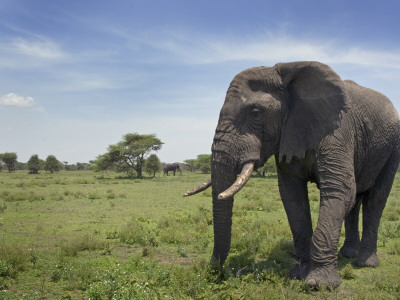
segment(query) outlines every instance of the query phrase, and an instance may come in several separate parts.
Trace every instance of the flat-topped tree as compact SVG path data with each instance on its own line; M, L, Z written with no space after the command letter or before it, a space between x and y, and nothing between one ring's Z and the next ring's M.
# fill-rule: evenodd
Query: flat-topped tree
M136 171L138 178L142 178L142 172L146 157L153 151L157 151L161 149L163 143L157 138L155 134L146 134L142 135L137 133L129 133L124 135L122 141L119 142L108 147L108 152L98 157L96 161L96 166L98 170L104 170L114 168L127 171L132 170Z

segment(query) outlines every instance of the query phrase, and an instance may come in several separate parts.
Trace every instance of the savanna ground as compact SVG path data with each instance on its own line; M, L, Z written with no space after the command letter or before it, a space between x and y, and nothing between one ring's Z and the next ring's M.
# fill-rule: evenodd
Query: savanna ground
M251 178L246 187L236 196L234 210L232 246L225 268L219 272L208 265L213 243L211 200L211 190L183 199L182 194L208 178L209 175L185 173L181 176L160 176L142 180L126 178L116 173L95 173L88 171L32 174L20 171L14 173L0 172L0 299L370 299L400 299L400 177L396 179L384 213L379 231L378 252L382 264L377 268L358 268L352 264L352 260L339 256L338 264L343 284L334 291L309 289L303 281L289 280L287 275L294 262L292 240L286 216L279 196L276 177ZM316 187L310 184L310 200L314 226L317 219L319 196ZM345 234L342 230L341 243Z

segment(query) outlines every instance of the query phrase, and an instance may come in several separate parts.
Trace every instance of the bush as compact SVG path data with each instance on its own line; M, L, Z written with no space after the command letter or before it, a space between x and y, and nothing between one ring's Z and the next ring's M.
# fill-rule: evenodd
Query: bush
M142 246L150 246L157 247L158 245L157 236L155 232L150 228L149 223L144 220L133 219L119 232L118 236L121 242L130 245L134 244L138 244Z
M387 249L388 247L388 253L394 255L400 255L400 244L398 240L399 239L395 239L388 242Z
M0 277L4 277L11 276L12 272L12 265L6 261L0 260Z
M4 276L15 276L17 272L24 270L29 259L29 254L26 248L22 247L19 245L0 245L0 260L1 264L0 269Z
M4 202L5 203L0 203L0 213L4 212L7 207L6 203Z
M208 209L202 206L201 205L195 213L182 213L171 216L166 216L160 219L157 225L159 231L158 233L161 241L166 243L178 245L181 244L188 244L194 242L199 242L204 245L204 244L208 244L204 241L204 237L207 237L207 232L212 224L212 212Z
M61 250L61 255L64 256L75 256L79 253L77 252L88 250L88 251L99 250L103 249L105 246L105 244L92 235L90 235L86 234L86 235L79 236L71 240L63 242L60 248Z

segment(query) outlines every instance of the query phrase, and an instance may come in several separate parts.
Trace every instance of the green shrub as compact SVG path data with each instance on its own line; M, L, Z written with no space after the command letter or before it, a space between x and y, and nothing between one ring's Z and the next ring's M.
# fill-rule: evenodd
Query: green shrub
M79 263L69 263L67 264L56 265L52 272L50 276L50 280L55 283L59 282L60 280L64 280L67 284L67 288L71 290L75 290L76 289L84 291L88 289L93 282L97 281L99 274L94 265L90 263L83 264Z
M134 244L138 244L144 246L150 246L157 247L158 243L157 236L154 230L152 230L148 222L144 220L142 221L137 219L133 219L127 223L122 229L119 233L118 236L121 242L130 245Z
M356 276L354 272L354 270L351 265L347 265L342 269L340 271L341 278L348 280L356 278Z
M31 201L31 202L40 200L44 200L45 198L43 194L34 192L35 191L21 190L17 190L13 192L8 191L4 191L1 195L1 199L2 198L6 201L10 202L23 201L27 200Z
M106 198L109 199L115 199L116 197L115 193L111 190L107 190L106 194Z
M2 263L3 272L7 273L7 276L15 276L17 272L23 271L27 264L29 259L29 255L28 251L24 246L18 245L0 245L0 260Z
M0 277L4 277L11 276L12 272L12 265L6 261L2 260L0 260Z
M88 199L92 200L101 199L101 198L100 194L96 191L91 191L93 192L89 192L88 197Z
M0 203L0 213L4 212L7 207L6 203L4 202L2 203Z
M396 255L400 255L400 243L398 239L393 239L395 240L390 240L387 245L388 251L389 254Z
M61 252L61 256L75 256L81 251L89 250L87 251L99 250L103 249L105 247L105 243L99 240L99 239L92 235L85 234L85 235L78 236L71 240L66 241L62 242L61 246L60 247Z
M199 243L205 244L203 238L208 236L207 231L211 230L212 220L212 211L201 205L195 212L191 213L184 212L162 217L157 224L158 234L161 241L170 244L188 244L194 242L195 244L197 240L203 240Z
M379 235L384 238L400 238L400 223L396 222L384 222L379 228Z
M4 199L4 200L8 199L9 196L11 192L8 190L4 190L0 192L0 198Z
M383 219L385 219L389 221L396 221L400 219L400 212L398 210L394 209L392 210L385 211L385 214L383 215Z

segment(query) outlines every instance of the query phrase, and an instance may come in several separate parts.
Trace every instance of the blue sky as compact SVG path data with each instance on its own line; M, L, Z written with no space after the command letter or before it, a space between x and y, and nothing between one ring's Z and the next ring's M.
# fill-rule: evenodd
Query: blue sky
M400 1L343 1L310 1L235 1L167 1L39 0L0 0L0 152L16 152L19 161L26 162L33 153L44 159L50 154L70 163L87 162L106 152L108 145L117 143L125 133L136 132L143 134L155 133L165 144L157 154L163 162L182 161L210 151L213 135L227 88L234 75L247 68L262 65L271 66L278 62L302 60L316 60L328 64L344 79L352 79L360 84L377 90L389 97L400 111Z

